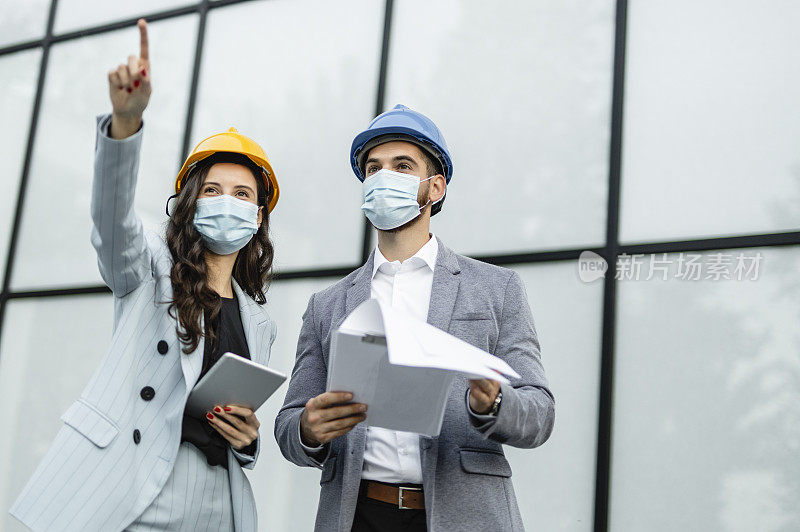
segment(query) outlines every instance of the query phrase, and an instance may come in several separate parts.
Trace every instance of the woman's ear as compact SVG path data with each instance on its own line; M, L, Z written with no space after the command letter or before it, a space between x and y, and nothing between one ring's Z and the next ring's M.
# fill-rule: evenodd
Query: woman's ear
M257 223L259 227L261 225L263 218L263 211L264 207L262 206L261 205L258 209Z

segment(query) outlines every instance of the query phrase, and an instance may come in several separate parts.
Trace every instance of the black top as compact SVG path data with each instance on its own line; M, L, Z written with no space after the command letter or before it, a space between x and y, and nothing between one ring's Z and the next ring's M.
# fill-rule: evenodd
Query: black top
M241 319L238 302L234 294L234 298L227 298L221 297L221 309L212 324L216 337L214 342L205 341L204 347L202 371L199 377L198 382L226 352L231 352L250 360L250 355ZM212 466L219 465L227 468L227 451L228 443L211 425L204 416L201 420L184 413L181 442L189 442L199 449L206 457L208 464ZM249 446L239 452L251 455L255 453L256 441ZM210 321L206 315L206 324Z

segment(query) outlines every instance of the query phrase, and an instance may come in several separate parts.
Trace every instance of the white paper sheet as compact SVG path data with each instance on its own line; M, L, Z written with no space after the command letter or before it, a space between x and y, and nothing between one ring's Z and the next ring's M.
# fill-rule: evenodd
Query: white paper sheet
M509 382L503 374L519 378L518 374L502 360L428 324L398 312L373 298L358 306L345 320L333 336L329 363L328 390L353 392L355 402L362 402L368 405L366 425L436 436L440 431L447 399L454 376L460 373L468 378L488 378L503 382Z

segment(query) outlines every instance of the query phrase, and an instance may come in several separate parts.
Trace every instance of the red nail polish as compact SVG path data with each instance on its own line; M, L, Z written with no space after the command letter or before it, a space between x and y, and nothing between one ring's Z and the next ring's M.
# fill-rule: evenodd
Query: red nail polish
M224 409L227 413L228 412L232 410L231 408L226 406Z
M132 93L132 88L129 87L126 89L128 93Z
M206 416L209 420L213 420L214 418L214 417L211 413L207 413Z
M118 90L121 90L125 87L122 86L118 86Z
M146 70L144 69L143 68L141 72L142 76L146 76L147 74Z
M138 88L140 86L140 82L139 80L135 80L134 83L134 87Z
M221 413L221 409L219 407L215 407L214 410L215 412L220 413Z

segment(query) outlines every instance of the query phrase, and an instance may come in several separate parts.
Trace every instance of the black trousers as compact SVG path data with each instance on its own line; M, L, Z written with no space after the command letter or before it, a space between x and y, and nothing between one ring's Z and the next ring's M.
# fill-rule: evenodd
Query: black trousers
M400 509L397 504L389 504L366 497L366 482L362 480L353 524L351 532L426 532L426 513L424 509Z

